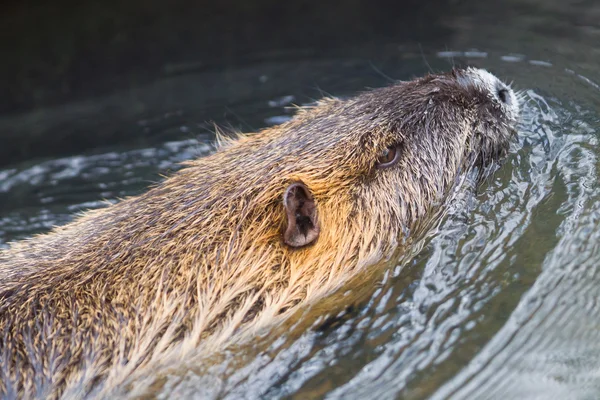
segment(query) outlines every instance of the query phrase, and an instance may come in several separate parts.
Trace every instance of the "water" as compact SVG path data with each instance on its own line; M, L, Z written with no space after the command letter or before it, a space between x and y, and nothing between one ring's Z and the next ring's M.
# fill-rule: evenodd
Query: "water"
M127 147L105 147L77 155L12 164L0 170L0 245L65 223L82 210L99 207L144 190L163 174L176 170L180 161L208 154L213 150L209 119L225 122L247 131L287 120L291 103L307 103L323 94L348 95L367 86L383 86L390 78L407 79L434 70L447 69L454 61L487 68L526 92L526 100L519 136L502 168L481 186L463 190L438 225L395 263L375 269L358 284L351 282L330 301L348 298L347 310L332 320L327 301L307 308L304 314L229 356L203 376L190 375L167 382L169 390L181 393L192 387L208 397L237 398L376 398L380 399L565 398L600 398L600 277L597 270L600 263L600 82L598 41L600 29L587 19L585 7L561 11L548 6L545 14L514 14L502 29L489 24L495 15L474 10L471 18L455 18L451 23L458 33L449 45L428 45L420 49L372 48L367 52L378 56L305 60L303 65L263 63L231 73L251 85L223 103L217 96L198 106L192 91L150 117L138 118L132 111L110 123L150 132L151 139L141 140ZM96 115L76 124L93 132L103 115L93 110L122 101L119 95L47 110L41 122L65 120L70 116ZM180 76L139 89L140 93L173 93L186 87L200 88L213 77L190 75ZM577 22L562 22L553 12L581 18ZM40 120L24 119L21 126L39 129Z

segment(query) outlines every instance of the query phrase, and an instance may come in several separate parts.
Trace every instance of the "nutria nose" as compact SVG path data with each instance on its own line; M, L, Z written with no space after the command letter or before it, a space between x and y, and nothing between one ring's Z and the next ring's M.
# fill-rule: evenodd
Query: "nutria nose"
M457 78L459 84L468 89L476 88L487 93L496 101L500 104L505 106L504 110L510 118L514 119L518 116L520 107L518 99L511 88L494 75L484 69L469 67L460 74Z
M510 105L510 100L509 89L503 85L499 84L496 89L496 96L500 102L504 103L505 104Z

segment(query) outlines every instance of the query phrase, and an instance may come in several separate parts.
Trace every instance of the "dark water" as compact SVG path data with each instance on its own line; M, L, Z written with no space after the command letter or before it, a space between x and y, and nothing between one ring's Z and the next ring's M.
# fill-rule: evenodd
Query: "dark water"
M162 174L177 169L178 162L212 152L209 119L224 121L248 131L289 119L288 104L309 102L323 94L345 95L369 86L383 86L391 79L407 79L434 70L448 69L454 63L467 63L488 69L527 93L518 139L503 167L479 188L467 187L459 193L439 225L396 263L375 274L365 296L337 324L318 330L302 326L302 317L293 330L279 330L260 340L246 359L222 362L206 377L190 376L167 386L176 393L194 387L207 397L244 398L404 398L408 399L559 398L595 399L600 397L600 160L600 28L594 16L600 15L600 7L592 2L548 6L525 2L498 25L494 11L473 10L471 15L447 22L456 30L451 42L440 45L368 47L363 56L310 58L288 63L261 62L230 72L228 92L208 100L201 95L221 76L207 74L190 74L173 77L139 88L136 96L157 96L177 93L161 113L123 125L123 130L134 129L152 133L152 140L141 140L128 147L103 148L70 157L31 160L0 169L0 244L48 230L52 225L65 223L81 210L100 207L119 198L141 192ZM45 110L40 118L21 117L21 129L44 130L44 123L71 116L94 115L87 127L93 133L103 113L128 100L126 95L119 94ZM326 314L318 304L305 315ZM349 284L348 293L358 289Z

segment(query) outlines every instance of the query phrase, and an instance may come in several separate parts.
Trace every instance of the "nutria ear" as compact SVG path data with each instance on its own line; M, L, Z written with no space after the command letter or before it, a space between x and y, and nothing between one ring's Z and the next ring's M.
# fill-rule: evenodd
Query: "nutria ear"
M313 243L319 237L319 225L316 205L313 196L305 185L300 182L296 182L289 185L284 194L283 201L287 217L287 226L283 235L285 243L292 247L301 247Z

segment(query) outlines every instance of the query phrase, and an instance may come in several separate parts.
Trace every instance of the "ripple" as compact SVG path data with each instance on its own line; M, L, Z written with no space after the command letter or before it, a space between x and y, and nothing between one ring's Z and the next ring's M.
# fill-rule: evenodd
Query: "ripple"
M587 124L573 121L570 127L561 127L570 133L564 136L562 147L553 152L552 175L555 192L564 191L561 200L556 207L556 213L562 220L555 231L560 240L546 253L541 265L542 272L533 285L524 295L504 326L471 362L453 379L440 388L432 398L479 398L483 396L497 398L533 397L538 398L594 398L600 388L600 332L597 322L600 318L598 299L600 283L597 270L600 260L600 228L598 223L600 215L600 196L597 190L598 175L596 166L598 166L596 133Z

